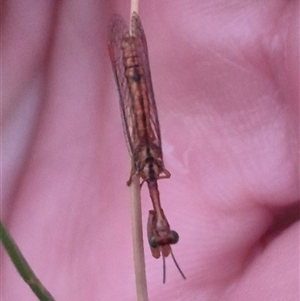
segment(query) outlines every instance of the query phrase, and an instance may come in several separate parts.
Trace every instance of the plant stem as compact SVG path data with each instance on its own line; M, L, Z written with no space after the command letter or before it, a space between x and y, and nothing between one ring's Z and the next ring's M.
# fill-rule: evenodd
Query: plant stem
M132 226L133 244L134 265L135 271L136 289L138 301L148 301L147 284L145 268L145 263L143 242L142 223L141 207L140 194L140 178L136 175L132 175L132 182L130 186L130 193L131 215Z
M19 273L23 279L29 286L38 298L42 301L55 301L55 300L39 280L36 276L32 270L16 244L13 239L5 228L0 220L0 240L6 251L16 268Z

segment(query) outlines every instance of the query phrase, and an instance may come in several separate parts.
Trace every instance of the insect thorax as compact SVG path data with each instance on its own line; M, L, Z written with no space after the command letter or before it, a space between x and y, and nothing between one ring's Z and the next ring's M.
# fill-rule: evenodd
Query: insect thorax
M162 154L161 149L154 145L150 146L138 147L136 150L134 154L134 159L136 172L140 175L143 180L150 181L156 180L158 179L160 174L164 171L164 167L162 158Z

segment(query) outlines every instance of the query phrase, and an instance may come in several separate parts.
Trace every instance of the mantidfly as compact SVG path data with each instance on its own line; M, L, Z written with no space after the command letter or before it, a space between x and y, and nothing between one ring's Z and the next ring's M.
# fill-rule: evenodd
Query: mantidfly
M176 231L170 230L170 227L160 203L160 200L157 180L164 178L170 178L171 174L164 167L159 123L152 85L149 63L147 44L145 34L138 14L133 12L131 22L131 35L129 32L127 25L121 17L116 15L112 20L109 27L109 40L108 45L111 62L120 97L120 104L123 127L128 148L132 161L132 169L127 185L131 185L131 179L134 174L138 174L142 179L141 187L144 182L147 183L154 210L149 210L148 226L147 230L148 234L148 239L153 257L158 259L162 254L163 262L163 282L165 282L165 259L170 253L178 270L185 280L185 277L174 257L172 252L171 245L177 243L179 239L179 235Z

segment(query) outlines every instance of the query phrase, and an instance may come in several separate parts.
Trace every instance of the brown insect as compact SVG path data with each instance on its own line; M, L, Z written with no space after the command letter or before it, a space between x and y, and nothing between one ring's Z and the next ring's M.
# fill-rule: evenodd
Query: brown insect
M165 281L165 257L171 254L176 266L184 279L186 279L175 259L170 245L178 242L179 236L176 231L171 230L168 222L161 207L157 180L164 178L170 178L171 174L164 166L159 122L152 85L149 62L147 44L145 34L139 17L137 13L133 13L131 21L131 35L129 32L127 25L121 17L116 15L112 20L109 27L109 38L108 47L113 70L119 93L120 104L123 127L128 149L132 160L132 167L130 177L126 184L130 186L132 174L138 174L142 179L141 187L144 182L148 182L147 183L154 210L149 210L148 227L148 239L153 257L159 258L162 253L164 269L164 283Z

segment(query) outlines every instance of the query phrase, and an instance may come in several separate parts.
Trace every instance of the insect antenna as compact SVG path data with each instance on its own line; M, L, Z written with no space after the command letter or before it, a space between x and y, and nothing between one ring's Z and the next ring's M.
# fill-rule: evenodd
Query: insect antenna
M165 256L162 256L163 262L163 284L165 284L166 280L166 267Z
M171 248L171 253L170 251L173 260L175 264L183 279L186 280L186 278L184 274L179 266L179 265L176 260L172 251L172 250Z

